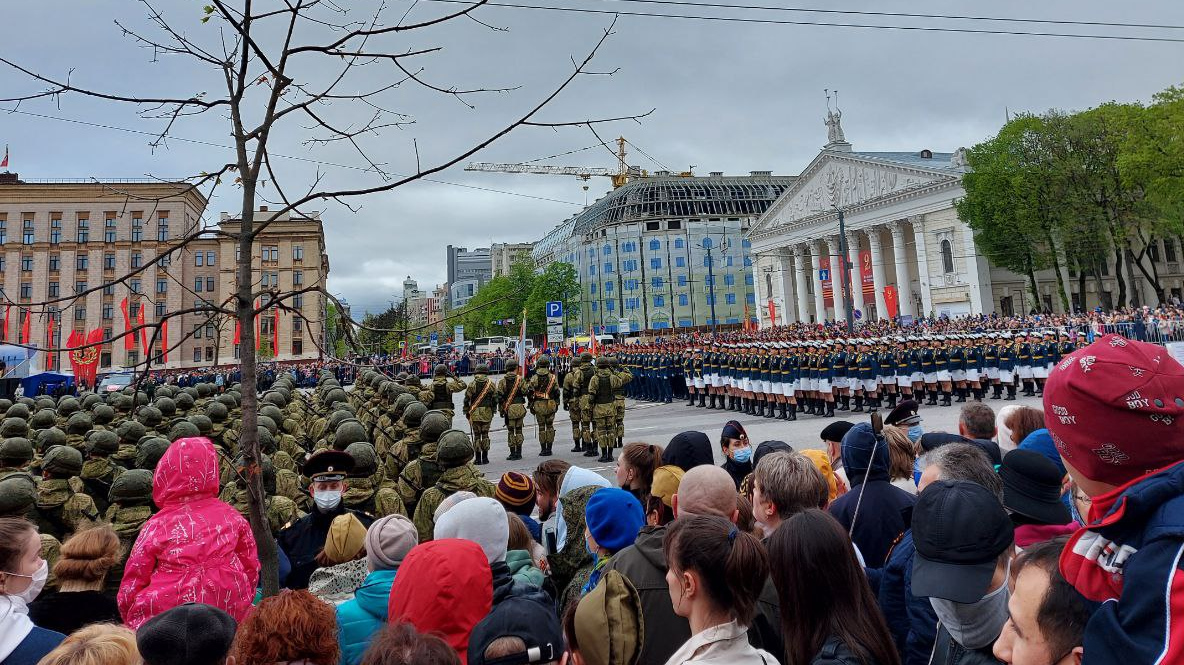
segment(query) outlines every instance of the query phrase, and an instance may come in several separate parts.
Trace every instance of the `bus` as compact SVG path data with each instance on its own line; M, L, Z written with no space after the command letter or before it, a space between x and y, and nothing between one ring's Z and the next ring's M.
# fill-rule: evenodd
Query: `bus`
M487 337L477 338L473 340L474 345L473 349L475 353L499 353L505 351L508 346L508 341L507 337L501 336Z

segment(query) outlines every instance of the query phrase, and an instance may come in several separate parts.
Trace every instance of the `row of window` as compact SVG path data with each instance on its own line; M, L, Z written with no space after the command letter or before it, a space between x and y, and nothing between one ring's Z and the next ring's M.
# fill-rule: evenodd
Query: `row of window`
M113 215L105 219L103 230L103 242L114 243L119 239L117 220ZM77 219L74 239L79 243L90 243L90 229L89 218L81 217ZM22 244L30 245L36 242L35 220L31 217L25 216L22 223ZM54 218L50 220L49 244L60 244L63 236L63 226L61 218ZM142 217L132 217L129 239L133 242L143 241L144 226ZM167 214L162 213L157 222L157 241L166 241L169 237L169 219ZM7 244L7 220L0 220L0 244Z
M623 253L633 253L638 251L639 243L635 240L628 240L619 243L619 251ZM662 247L661 241L655 238L648 241L647 245L649 251L660 251ZM686 249L686 240L679 236L671 242L673 249ZM701 246L705 249L715 247L715 241L710 237L704 237ZM601 249L601 255L606 256L613 254L613 247L611 243L606 243ZM742 246L746 249L751 247L750 240L742 239ZM596 248L588 248L588 256L594 258L596 254Z
M630 297L623 300L623 305L626 310L636 310L641 309L641 299L637 297ZM652 297L653 307L660 308L667 306L666 295L656 295ZM736 305L738 301L737 293L724 293L723 305ZM691 303L688 294L677 294L677 306L686 307ZM610 297L603 300L605 311L615 311L616 301ZM755 294L747 293L744 300L750 305L755 305ZM716 304L716 297L710 294L705 298L708 306ZM594 300L591 304L591 311L597 312L599 303Z
M730 256L714 257L702 256L702 264L704 268L713 267L734 267L734 257ZM621 268L623 272L636 272L639 266L637 259L626 259L621 261ZM651 270L659 270L663 268L663 259L659 257L652 257L649 264ZM685 268L687 264L686 257L678 256L673 258L673 268ZM615 266L611 263L603 263L602 274L612 274ZM593 276L597 274L597 265L589 265L588 270L588 275ZM745 257L743 263L745 267L751 267L752 263L750 257Z

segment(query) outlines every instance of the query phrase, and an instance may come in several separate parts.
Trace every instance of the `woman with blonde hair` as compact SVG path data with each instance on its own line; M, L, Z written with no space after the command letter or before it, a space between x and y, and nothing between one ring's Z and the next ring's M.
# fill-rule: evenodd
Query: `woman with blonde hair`
M68 635L87 625L108 622L120 623L119 609L115 599L103 592L108 571L117 563L121 546L118 534L106 524L76 532L62 545L60 558L53 568L59 587L59 592L41 595L29 607L29 617L39 626Z
M95 624L81 629L70 635L40 661L38 665L142 665L142 660L137 649L135 633L125 627L112 624Z

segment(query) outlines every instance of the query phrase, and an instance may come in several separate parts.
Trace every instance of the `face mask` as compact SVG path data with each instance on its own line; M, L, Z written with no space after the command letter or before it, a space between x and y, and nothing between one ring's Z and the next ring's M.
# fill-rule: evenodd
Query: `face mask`
M741 464L748 463L751 459L752 455L752 451L751 447L747 447L737 450L733 454L733 458L736 462Z
M337 490L328 490L317 492L313 497L317 507L324 512L328 512L334 510L340 505L342 497L342 492Z
M924 432L920 425L916 425L910 427L907 431L907 435L911 442L916 443L920 439Z
M587 539L585 537L585 548L588 554L591 556L594 568L599 561L599 554L593 551Z
M23 602L26 606L34 601L38 596L46 583L48 575L48 565L46 560L42 559L38 569L31 575L23 575L15 573L4 573L16 577L27 577L31 579L30 586L18 594L9 594L10 598L18 599Z
M965 648L973 650L989 646L997 639L1008 616L1008 604L1009 596L1007 584L1003 583L999 588L973 603L964 604L948 600L931 597L930 602L938 618L956 642Z

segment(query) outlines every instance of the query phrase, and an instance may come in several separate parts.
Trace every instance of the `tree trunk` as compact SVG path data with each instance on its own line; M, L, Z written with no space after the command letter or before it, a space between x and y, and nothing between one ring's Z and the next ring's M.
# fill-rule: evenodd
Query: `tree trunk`
M1038 310L1040 303L1039 289L1035 272L1030 265L1027 273L1029 280L1029 288L1032 299L1032 305L1021 312L1021 315L1026 315L1029 311Z
M1130 284L1130 304L1133 308L1142 306L1142 300L1140 290L1134 276L1133 265L1134 261L1133 252L1130 250L1129 241L1124 244L1123 250L1126 261L1125 270L1126 268L1127 278Z
M1123 258L1123 252L1116 242L1114 247L1115 261L1115 277L1118 288L1118 295L1117 308L1125 308L1127 304L1126 282L1122 274L1124 265Z
M1079 266L1078 269L1078 291L1079 295L1080 311L1085 311L1086 307L1086 290L1087 278L1086 271Z
M1067 287L1061 269L1060 252L1055 243L1051 232L1045 229L1046 240L1049 244L1050 252L1049 252L1057 282L1058 295L1064 311L1071 312L1071 307L1067 293Z

